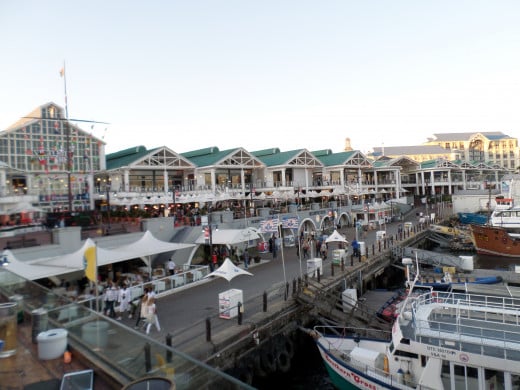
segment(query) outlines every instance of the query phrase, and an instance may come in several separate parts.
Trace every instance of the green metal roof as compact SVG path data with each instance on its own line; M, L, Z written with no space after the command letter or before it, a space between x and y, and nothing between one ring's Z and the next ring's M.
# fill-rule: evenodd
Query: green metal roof
M333 166L344 165L348 161L356 154L360 151L348 151L336 153L328 154L321 154L322 150L317 152L311 152L326 166Z
M261 155L257 155L258 152L252 152L251 154L256 157L261 161L268 167L283 165L287 164L294 158L304 151L304 149L300 149L296 150L282 152L278 149L273 149L274 153L270 154L264 154L265 150L259 152L262 152Z
M239 148L228 149L221 151L216 147L207 148L180 154L194 164L198 167L205 167L214 165L228 156L236 152Z
M132 164L146 155L158 149L147 150L145 146L137 146L106 155L106 164L107 170L115 169Z
M332 150L330 149L322 149L324 150L313 151L311 152L314 156L318 158L324 156L325 156L333 154Z
M256 157L265 156L277 153L280 153L280 149L278 148L269 148L271 149L266 149L258 151L257 151L250 153Z

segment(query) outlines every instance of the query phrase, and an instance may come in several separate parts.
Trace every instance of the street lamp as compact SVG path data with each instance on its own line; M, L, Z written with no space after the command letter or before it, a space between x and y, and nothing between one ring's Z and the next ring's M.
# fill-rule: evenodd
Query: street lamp
M107 211L108 225L108 229L107 234L108 234L111 227L110 224L111 223L110 218L111 220L110 211L110 198L111 180L110 178L107 174L105 186L106 191L107 203Z

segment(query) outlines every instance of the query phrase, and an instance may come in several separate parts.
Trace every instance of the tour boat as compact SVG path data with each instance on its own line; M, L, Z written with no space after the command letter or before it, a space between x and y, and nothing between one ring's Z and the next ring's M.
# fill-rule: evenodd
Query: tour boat
M484 225L470 225L473 243L478 254L492 255L505 257L520 258L520 235L509 232L505 229L500 227Z
M429 291L416 296L409 296L390 332L366 329L326 326L317 326L308 332L314 339L333 384L339 389L502 389L517 389L520 384L520 299L449 292Z

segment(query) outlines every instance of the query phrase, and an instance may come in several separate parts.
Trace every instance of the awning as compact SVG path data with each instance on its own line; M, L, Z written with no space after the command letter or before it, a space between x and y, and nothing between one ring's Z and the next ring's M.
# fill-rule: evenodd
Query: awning
M212 244L227 244L231 245L249 241L257 239L263 239L262 234L255 228L250 227L245 229L221 229L212 231ZM196 240L195 244L204 244L208 242L203 231L197 240Z
M94 241L89 238L84 243L80 249L68 254L29 261L22 261L16 258L12 252L7 250L3 252L10 264L8 266L9 271L30 280L34 280L84 270L85 266L84 254L86 249L96 245ZM97 246L96 256L97 260L97 266L101 266L138 258L144 259L157 254L187 248L194 247L194 244L171 243L156 239L148 230L140 239L130 244L120 246L115 248L107 249Z

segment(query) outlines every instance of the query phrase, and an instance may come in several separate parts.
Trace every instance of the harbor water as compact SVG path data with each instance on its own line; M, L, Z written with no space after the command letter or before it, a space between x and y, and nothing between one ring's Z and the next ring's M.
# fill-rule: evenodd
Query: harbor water
M336 390L329 377L314 340L309 335L302 335L298 350L295 354L290 371L284 374L276 374L264 379L253 383L254 387L260 390L270 390L274 388L283 388L289 390Z

